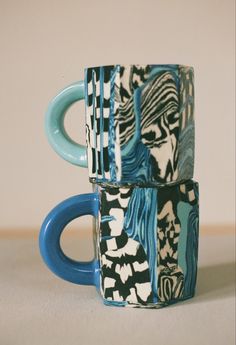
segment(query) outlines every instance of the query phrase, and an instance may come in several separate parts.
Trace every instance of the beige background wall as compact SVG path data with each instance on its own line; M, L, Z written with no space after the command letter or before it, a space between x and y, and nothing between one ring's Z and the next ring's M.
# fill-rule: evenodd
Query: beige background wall
M201 224L232 223L234 219L234 26L234 0L150 0L94 1L71 0L67 1L37 0L0 0L0 102L1 112L0 141L1 173L0 186L0 229L16 228L23 229L38 228L47 212L60 201L72 195L91 191L86 170L70 165L58 157L49 146L44 134L44 115L48 102L61 88L83 77L83 67L88 66L118 63L179 63L193 65L195 70L196 106L196 149L195 178L200 184ZM85 144L84 121L84 103L72 107L66 122L68 130L74 138ZM90 221L86 217L82 224L86 224Z

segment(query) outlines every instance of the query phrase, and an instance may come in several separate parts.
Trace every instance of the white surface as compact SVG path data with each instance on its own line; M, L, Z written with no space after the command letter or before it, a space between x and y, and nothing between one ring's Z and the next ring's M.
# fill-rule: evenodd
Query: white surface
M65 162L57 156L49 146L44 134L44 114L49 101L60 89L73 82L82 79L84 67L117 63L180 63L195 66L196 112L196 156L194 177L200 184L201 221L205 223L232 223L234 216L234 97L235 93L234 86L235 69L234 64L234 0L100 0L70 0L66 1L34 0L0 0L0 69L1 83L0 98L1 110L0 143L1 170L0 189L0 228L38 228L47 212L56 204L73 194L91 192L86 169L80 169ZM74 105L66 123L75 140L85 143L84 112L84 105L82 101L79 105Z
M59 279L50 272L42 262L37 248L37 238L24 237L18 239L1 237L0 246L0 344L5 345L117 345L125 344L144 345L164 344L169 345L235 345L235 312L234 285L235 281L234 264L234 238L230 235L205 236L201 236L197 296L192 299L167 308L156 310L135 309L104 306L94 287L77 286ZM91 243L88 238L80 239L80 246L75 236L68 236L64 243L64 250L69 254L78 256L83 259L89 259L91 252Z

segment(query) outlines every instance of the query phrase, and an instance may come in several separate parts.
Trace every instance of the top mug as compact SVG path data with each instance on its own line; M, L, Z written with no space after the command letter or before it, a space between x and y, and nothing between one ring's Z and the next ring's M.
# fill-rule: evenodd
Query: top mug
M71 85L60 92L50 103L46 116L46 130L49 141L57 153L71 163L84 167L88 167L90 182L95 183L119 185L128 185L132 184L150 186L170 184L193 178L194 164L194 73L192 67L180 65L150 65L116 65L86 68L84 80ZM75 143L67 134L63 125L65 113L72 104L81 99L85 99L86 121L86 147Z

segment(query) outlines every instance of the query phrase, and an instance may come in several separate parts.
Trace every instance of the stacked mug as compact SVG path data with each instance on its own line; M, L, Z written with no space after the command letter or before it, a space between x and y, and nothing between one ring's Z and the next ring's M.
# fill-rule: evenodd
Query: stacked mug
M96 286L106 305L160 308L193 297L195 291L197 271L199 221L199 202L198 183L192 180L194 164L194 75L192 66L169 65L117 65L86 68L84 80L71 85L60 92L50 103L46 116L46 132L50 144L61 157L78 166L88 168L89 179L93 187L93 193L73 196L56 206L43 221L39 239L41 255L49 268L60 277L74 283ZM60 237L67 224L74 219L84 215L93 215L95 219L94 228L95 258L89 262L81 262L75 261L65 255L60 245ZM67 110L74 102L85 99L86 125L86 147L74 142L66 133L63 122Z

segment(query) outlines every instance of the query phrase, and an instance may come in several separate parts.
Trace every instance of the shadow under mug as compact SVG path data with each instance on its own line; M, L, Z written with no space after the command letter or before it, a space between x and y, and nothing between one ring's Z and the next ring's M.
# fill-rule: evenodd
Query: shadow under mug
M56 152L67 161L82 167L88 167L90 183L110 183L120 185L138 184L143 185L164 185L193 178L194 160L194 75L192 67L180 65L113 65L106 66L86 68L84 80L70 85L60 92L50 103L46 115L46 131L49 142ZM73 103L85 98L86 126L86 147L75 142L66 132L64 126L64 118L67 110Z
M138 187L124 188L95 186L95 192L72 197L59 204L48 215L42 224L39 241L41 254L47 266L58 276L73 283L87 285L95 285L99 291L106 305L158 308L193 297L195 289L197 273L198 243L198 219L199 215L198 194L198 184L191 180L178 185L156 188L146 188ZM95 251L95 258L89 262L78 262L65 255L60 245L60 236L67 224L74 219L83 215L91 215L95 217L96 221L94 232L96 246Z

